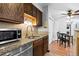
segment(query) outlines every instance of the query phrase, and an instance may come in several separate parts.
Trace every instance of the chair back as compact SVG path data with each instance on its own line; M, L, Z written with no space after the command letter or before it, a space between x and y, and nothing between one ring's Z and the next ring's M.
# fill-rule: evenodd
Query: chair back
M57 38L60 39L60 34L61 33L57 32Z
M59 34L60 40L63 40L63 33L61 33Z

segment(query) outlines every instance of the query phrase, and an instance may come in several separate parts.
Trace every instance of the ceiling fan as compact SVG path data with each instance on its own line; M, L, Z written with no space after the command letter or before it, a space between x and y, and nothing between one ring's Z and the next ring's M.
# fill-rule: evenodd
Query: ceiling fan
M77 10L75 11L70 9L70 10L67 11L67 13L62 13L62 15L66 15L70 17L72 16L79 15L79 10Z

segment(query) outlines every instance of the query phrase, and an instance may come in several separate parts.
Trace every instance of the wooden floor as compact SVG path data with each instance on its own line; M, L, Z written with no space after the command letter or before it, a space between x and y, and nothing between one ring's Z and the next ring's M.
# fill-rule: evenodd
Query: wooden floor
M73 46L71 44L71 47L66 47L65 49L63 45L60 46L58 42L57 44L57 41L53 41L49 46L49 51L51 52L46 53L45 56L73 56Z

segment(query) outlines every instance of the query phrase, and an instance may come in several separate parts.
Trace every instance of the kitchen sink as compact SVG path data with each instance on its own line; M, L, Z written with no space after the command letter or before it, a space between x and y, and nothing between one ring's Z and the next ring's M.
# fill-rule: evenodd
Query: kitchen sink
M33 38L41 37L39 36L30 36L27 38L31 39L35 39Z

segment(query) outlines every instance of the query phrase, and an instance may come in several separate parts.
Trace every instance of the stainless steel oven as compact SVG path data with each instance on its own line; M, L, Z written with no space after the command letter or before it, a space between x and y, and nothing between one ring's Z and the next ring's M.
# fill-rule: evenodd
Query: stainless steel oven
M0 29L0 44L2 44L14 41L19 40L20 37L21 39L21 30L19 29Z

